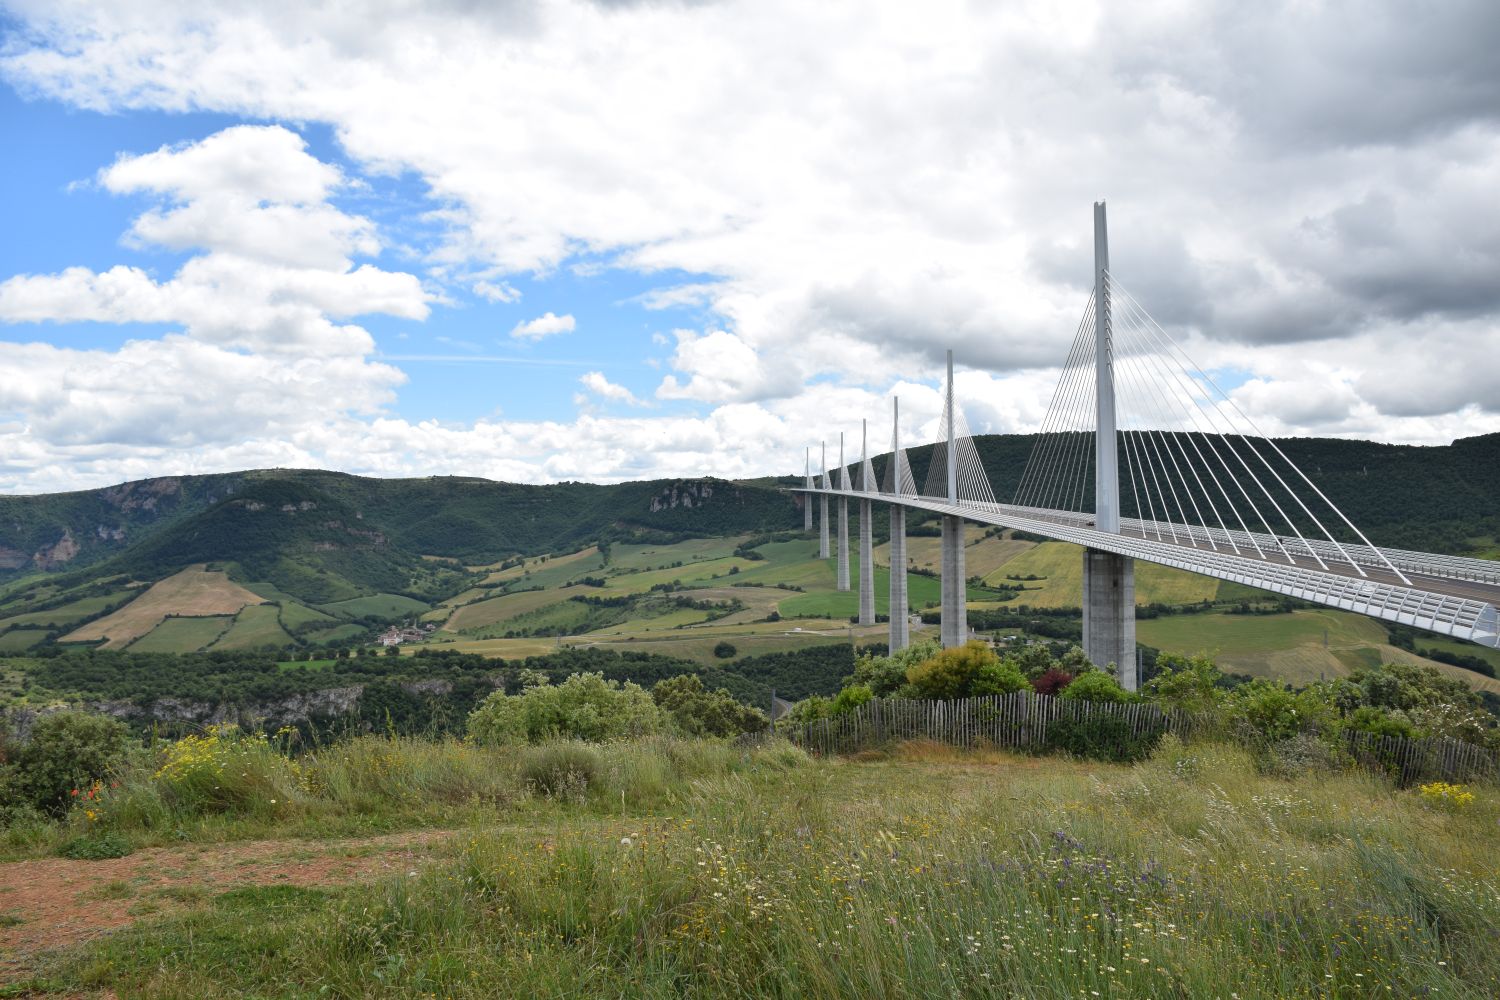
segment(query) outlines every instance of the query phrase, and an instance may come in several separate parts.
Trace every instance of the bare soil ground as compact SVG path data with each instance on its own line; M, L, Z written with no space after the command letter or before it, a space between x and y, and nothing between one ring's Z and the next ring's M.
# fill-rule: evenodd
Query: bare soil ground
M130 925L140 918L157 918L197 906L228 890L249 886L337 887L350 882L416 870L451 836L451 832L428 830L360 839L328 840L274 840L145 849L120 859L85 861L50 858L0 864L0 984L24 976L39 953L71 945Z
M234 615L247 605L265 603L264 599L229 579L223 572L206 570L200 563L158 582L132 601L111 614L84 625L67 636L65 641L83 641L109 638L106 648L119 648L149 632L169 614L189 616Z

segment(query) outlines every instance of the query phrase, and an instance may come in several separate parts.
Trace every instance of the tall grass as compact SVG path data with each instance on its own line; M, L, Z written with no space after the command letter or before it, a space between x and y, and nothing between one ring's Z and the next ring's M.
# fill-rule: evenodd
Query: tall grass
M13 824L0 841L12 855L49 851L83 837L109 837L142 846L187 839L218 840L260 836L356 834L405 826L472 825L536 808L562 806L603 812L648 811L662 806L691 778L731 771L744 763L745 754L720 741L659 737L603 744L562 741L537 745L486 747L465 741L363 736L291 756L264 738L223 729L144 751L84 808L76 808L61 822ZM802 752L786 746L780 754L805 760Z
M1137 767L917 751L920 758L804 763L776 748L731 760L731 751L676 745L690 760L668 763L670 751L640 743L623 749L617 778L601 755L585 796L601 804L620 789L666 789L670 813L517 829L475 828L455 858L380 886L351 890L338 902L237 931L245 941L210 970L169 952L185 930L170 926L120 939L65 971L62 983L130 986L145 995L224 995L241 990L355 996L1052 997L1178 997L1493 996L1500 992L1500 886L1493 867L1500 811L1490 790L1460 810L1436 807L1373 778L1344 774L1287 780L1263 775L1239 749L1170 741ZM545 773L574 759L577 748L550 748L527 763ZM224 915L198 932L225 931L244 914ZM283 946L269 953L257 935L285 935ZM147 964L128 957L143 946L157 957Z

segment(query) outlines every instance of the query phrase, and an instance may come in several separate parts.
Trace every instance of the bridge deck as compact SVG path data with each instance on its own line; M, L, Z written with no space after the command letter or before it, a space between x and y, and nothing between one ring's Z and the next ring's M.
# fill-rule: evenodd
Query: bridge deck
M791 491L893 503L943 514L955 514L979 523L1009 527L1247 585L1499 648L1500 565L1483 561L1396 550L1376 550L1358 546L1348 548L1358 568L1328 545L1250 533L1126 520L1119 535L1094 529L1091 514L959 501L955 504L939 498L832 490L798 488ZM1382 564L1383 554L1407 576L1408 584Z

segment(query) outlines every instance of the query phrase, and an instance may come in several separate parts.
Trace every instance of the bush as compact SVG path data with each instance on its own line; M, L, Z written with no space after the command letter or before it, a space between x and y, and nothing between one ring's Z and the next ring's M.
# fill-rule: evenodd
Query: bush
M887 697L895 694L907 684L907 676L910 669L939 654L943 649L935 639L920 640L893 654L881 656L866 652L857 659L852 679L854 683L868 687L876 697Z
M737 648L731 643L727 641L721 641L715 645L713 652L716 657L722 659L729 659L734 657L737 653Z
M1031 684L1035 694L1051 696L1055 695L1065 689L1074 680L1073 675L1057 667L1051 667L1039 676L1032 679Z
M527 748L522 752L519 776L530 790L548 797L568 801L582 801L590 785L597 783L604 766L596 748L580 741L562 741Z
M872 700L874 696L870 688L859 684L853 684L842 689L833 699L829 710L831 715L837 715L844 714L865 703Z
M1131 695L1122 688L1112 675L1099 671L1089 671L1079 676L1064 688L1059 696L1062 700L1116 703L1132 700Z
M1151 754L1165 733L1165 724L1149 727L1139 735L1133 735L1128 720L1109 714L1102 714L1083 719L1060 718L1047 723L1047 748L1086 758L1125 763L1133 763L1143 760Z
M132 853L132 847L128 839L117 833L108 831L97 834L75 837L63 843L58 850L60 856L75 860L104 860L124 857Z
M39 718L33 728L31 738L15 755L11 778L5 784L9 795L28 805L54 816L67 812L76 794L105 779L126 760L130 733L125 725L111 718L79 712L59 712Z
M631 682L608 681L599 673L573 674L559 685L537 684L512 697L499 690L485 699L468 717L468 735L482 743L538 742L560 738L598 741L661 732L665 715L644 689Z
M984 644L974 641L963 646L943 650L925 661L909 669L907 677L918 698L936 700L950 700L976 696L1008 693L1024 689L1029 686L1019 669L1010 661L1003 662Z
M273 747L265 734L245 734L234 726L212 726L202 735L187 736L165 747L161 764L154 776L173 805L188 813L233 812L273 815L285 812L295 799L301 798L302 773L300 767Z
M723 688L710 692L695 673L659 681L651 690L652 701L669 716L674 728L684 736L730 737L767 728L768 718L763 712L740 703Z

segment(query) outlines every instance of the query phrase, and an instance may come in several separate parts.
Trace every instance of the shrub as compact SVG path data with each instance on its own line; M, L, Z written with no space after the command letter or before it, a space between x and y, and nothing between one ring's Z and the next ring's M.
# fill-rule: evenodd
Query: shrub
M537 684L512 697L499 690L488 697L468 716L468 735L482 743L540 742L547 739L566 738L595 741L656 733L663 728L664 714L645 690L632 682L607 681L600 673L573 674L559 685Z
M830 715L840 715L851 711L855 708L873 699L874 695L869 687L859 684L852 684L842 689L833 699L830 708Z
M63 843L58 850L60 856L75 860L104 860L124 857L132 853L132 847L128 839L116 832L107 831L99 833L75 837Z
M114 719L80 712L59 712L39 718L33 727L31 739L15 753L12 777L7 783L9 792L23 803L54 816L63 814L68 810L75 795L106 778L126 760L130 734L126 726Z
M1421 801L1427 806L1444 811L1455 812L1465 810L1472 806L1476 796L1465 785L1448 783L1443 781L1435 781L1421 786L1418 790Z
M603 763L597 749L581 741L559 741L526 748L522 751L520 763L520 777L528 788L547 797L568 801L582 801L590 785L596 783L603 769Z
M1065 700L1078 701L1117 703L1131 700L1131 695L1122 688L1112 675L1097 670L1084 673L1075 679L1063 689L1059 697Z
M651 690L652 701L668 715L675 729L683 735L726 737L764 729L768 723L766 715L757 709L741 704L723 688L710 692L695 673L666 679L657 683Z
M895 694L907 684L908 670L939 654L943 649L936 640L927 639L918 641L891 655L883 656L867 653L857 659L852 679L854 683L867 686L876 697L887 697Z
M1144 685L1143 692L1149 699L1165 707L1177 708L1189 712L1203 712L1211 710L1222 700L1223 690L1220 685L1223 675L1212 661L1205 656L1185 657L1162 652L1156 660L1159 673Z
M1132 734L1128 720L1109 714L1102 714L1082 719L1060 718L1047 723L1047 749L1065 752L1075 756L1115 762L1138 762L1150 756L1165 732L1164 724L1150 726L1138 735Z
M1028 684L1018 668L1009 661L1003 662L984 644L974 641L962 646L944 650L908 670L907 678L919 699L950 700L979 695L1001 694L1024 689Z
M1031 680L1032 689L1039 695L1055 695L1066 688L1073 680L1073 675L1057 667L1051 667L1039 676Z
M737 648L731 643L727 641L721 641L715 645L713 652L716 657L722 659L729 659L734 657L737 653Z
M161 765L154 775L172 804L189 813L218 812L243 812L265 814L283 813L301 793L302 775L299 766L275 749L264 734L245 734L232 725L210 727L203 735L187 736L164 748Z

